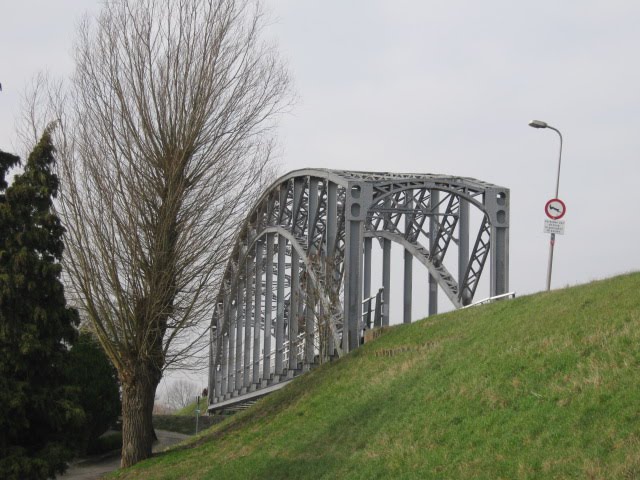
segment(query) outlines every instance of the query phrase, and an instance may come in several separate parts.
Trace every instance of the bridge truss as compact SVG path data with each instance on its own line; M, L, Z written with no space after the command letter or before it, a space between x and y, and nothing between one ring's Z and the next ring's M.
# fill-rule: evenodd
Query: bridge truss
M384 302L379 326L389 325L391 242L401 245L404 251L403 322L411 323L413 263L414 259L426 267L429 279L429 315L437 313L439 288L456 309L472 302L487 261L490 269L489 291L491 296L508 292L509 190L474 179L441 175L358 172L317 169L305 169L291 172L277 180L261 197L240 227L216 302L210 332L209 410L270 392L315 365L359 347L364 329L370 326L363 320L362 301L371 296L372 240L377 239L382 251L382 282ZM450 271L445 264L455 264L457 272Z

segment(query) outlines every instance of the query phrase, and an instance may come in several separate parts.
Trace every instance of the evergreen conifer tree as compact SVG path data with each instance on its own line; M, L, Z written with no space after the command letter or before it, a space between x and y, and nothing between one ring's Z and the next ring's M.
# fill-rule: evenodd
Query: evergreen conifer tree
M82 441L80 445L80 452L84 453L110 427L114 425L121 411L119 384L116 370L106 355L94 334L86 326L80 328L78 338L70 352L70 362L67 373L67 384L74 386L79 395L80 404L85 414L85 419L83 431L79 437Z
M23 173L15 176L10 187L4 179L9 169L20 161L17 157L0 151L0 479L28 479L51 478L65 469L66 462L72 457L74 437L82 420L82 411L73 399L72 388L65 385L64 376L69 347L76 337L77 311L66 306L63 286L60 280L64 230L52 206L57 193L58 179L53 172L54 152L50 134L46 132L29 157Z

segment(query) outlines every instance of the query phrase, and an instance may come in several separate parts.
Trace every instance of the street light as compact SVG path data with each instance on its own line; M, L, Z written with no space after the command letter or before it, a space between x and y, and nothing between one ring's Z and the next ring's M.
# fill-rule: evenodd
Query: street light
M529 126L536 128L547 128L553 130L559 135L560 141L559 159L558 162L556 186L554 198L558 198L559 192L560 172L561 166L562 152L563 138L561 132L557 129L547 124L546 122L538 120L533 120L529 122ZM550 291L553 256L555 241L555 233L551 233L550 242L550 247L547 277L547 291Z

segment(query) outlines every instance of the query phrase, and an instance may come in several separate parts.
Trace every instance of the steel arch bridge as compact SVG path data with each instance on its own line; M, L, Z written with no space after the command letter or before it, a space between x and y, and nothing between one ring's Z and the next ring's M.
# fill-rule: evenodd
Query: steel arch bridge
M382 295L384 299L378 325L389 325L391 245L394 241L404 249L403 322L411 322L412 266L414 258L426 267L429 283L429 315L437 313L439 288L456 309L471 303L487 261L490 269L489 291L492 296L508 292L509 190L474 179L441 175L344 171L321 169L305 169L291 172L278 179L259 199L239 229L215 304L210 330L209 409L213 410L269 393L317 364L357 348L370 321L363 321L362 301L371 297L372 240L377 238L382 250ZM452 258L456 268L456 273L446 269L445 260Z

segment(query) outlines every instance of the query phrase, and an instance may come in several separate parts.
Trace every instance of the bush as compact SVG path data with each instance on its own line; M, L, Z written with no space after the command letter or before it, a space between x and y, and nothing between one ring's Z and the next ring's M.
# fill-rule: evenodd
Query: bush
M76 343L70 351L70 360L67 374L69 383L76 387L79 402L85 412L84 436L80 449L82 453L115 423L121 410L120 395L116 371L93 335L87 331L82 331Z
M96 439L91 440L87 445L86 454L93 455L100 455L118 450L122 448L122 432L111 432L101 436Z

